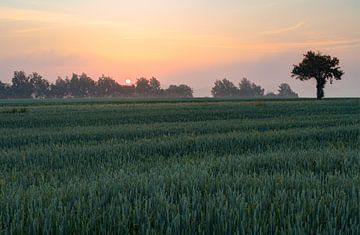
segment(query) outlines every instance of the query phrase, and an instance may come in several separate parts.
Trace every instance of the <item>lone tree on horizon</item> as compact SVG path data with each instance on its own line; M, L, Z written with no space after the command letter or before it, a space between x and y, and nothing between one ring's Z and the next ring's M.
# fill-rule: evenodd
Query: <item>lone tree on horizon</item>
M302 81L312 79L316 79L317 85L317 99L321 100L324 96L324 91L325 85L329 80L331 85L334 80L340 80L345 73L340 69L339 64L339 59L335 57L332 57L328 55L324 55L320 52L316 53L310 50L304 57L303 61L298 65L294 65L292 73L292 77L293 77Z

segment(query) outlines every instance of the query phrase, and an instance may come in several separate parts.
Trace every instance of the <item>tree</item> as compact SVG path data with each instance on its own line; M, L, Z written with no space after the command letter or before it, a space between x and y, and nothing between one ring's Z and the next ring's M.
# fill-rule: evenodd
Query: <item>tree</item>
M230 97L237 96L238 92L238 88L230 81L225 78L226 79L220 80L216 80L215 84L211 91L213 97L217 98Z
M179 85L171 85L168 89L164 90L161 86L160 81L153 77L149 80L145 78L138 79L135 85L119 85L113 78L102 75L96 82L84 73L80 75L74 73L70 79L67 76L64 80L60 77L53 83L51 83L45 79L39 74L35 72L27 76L24 71L15 71L12 80L12 84L11 86L0 81L0 98L61 98L76 97L80 98L85 97L98 96L102 97L107 96L136 97L136 96L145 97L164 97L185 98L189 98L193 97L193 90L188 86L183 84Z
M299 97L297 93L295 93L287 83L284 83L280 84L278 91L278 97L289 98L297 98Z
M158 91L162 88L161 87L160 81L159 81L154 77L152 77L149 81L149 86L151 91L154 92Z
M96 84L96 94L99 96L115 96L120 95L121 86L113 79L111 77L107 77L103 75L99 78Z
M189 86L182 84L180 85L170 85L168 89L165 90L166 96L172 98L192 98L193 96L193 91Z
M159 81L154 77L152 77L149 81L149 85L150 93L152 96L157 97L162 96L164 91L163 90L162 88L161 90L161 85L160 81Z
M0 99L4 99L9 98L9 94L10 86L8 84L2 83L0 80Z
M49 96L50 87L50 83L45 79L42 78L42 76L35 72L28 76L29 81L32 87L32 95L35 97L40 98L38 97L44 98L48 96Z
M96 89L95 85L95 81L94 81L84 73L83 72L80 76L74 73L70 81L70 87L71 95L75 97L87 97L95 95L95 89Z
M293 77L302 81L311 79L315 79L317 83L317 99L321 100L324 96L324 89L328 80L332 84L334 80L341 80L344 73L339 66L339 59L335 57L332 57L328 55L323 55L322 53L318 52L309 51L304 57L303 61L298 65L294 65L292 73L292 77Z
M29 78L24 71L15 71L12 80L11 92L13 97L16 98L31 98L33 91L32 85Z
M76 74L74 72L70 80L69 81L69 95L73 96L74 97L81 97L80 93L79 82L79 76Z
M80 97L90 97L95 95L96 85L95 81L93 80L88 76L84 73L82 73L79 78L79 92L78 90Z
M148 97L150 94L150 87L149 80L145 78L139 78L141 79L137 79L136 86L136 94L142 97Z
M243 78L239 84L239 96L242 97L248 97L246 98L253 97L259 97L263 96L265 91L262 87L257 85L254 83L253 83L246 78Z
M51 84L50 92L52 97L61 98L71 95L70 86L70 81L68 78L64 79L61 78L61 77L57 77L59 78L55 81L55 84Z

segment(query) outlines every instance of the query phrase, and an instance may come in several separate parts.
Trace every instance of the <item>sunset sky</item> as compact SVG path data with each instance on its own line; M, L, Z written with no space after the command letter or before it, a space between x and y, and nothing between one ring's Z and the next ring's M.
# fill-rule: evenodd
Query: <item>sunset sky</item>
M60 0L0 0L0 81L10 82L13 70L37 71L50 81L54 81L58 77L84 72L96 79L102 74L109 75L124 85L126 79L135 80L140 77L157 77L164 85L184 83L194 87L195 96L210 96L210 89L216 79L227 78L237 84L244 77L261 85L268 91L276 91L280 82L286 82L302 96L315 96L315 82L303 82L292 79L290 75L293 64L300 62L302 55L309 50L318 50L339 58L343 69L346 73L343 79L325 90L326 96L360 96L360 0L197 0Z

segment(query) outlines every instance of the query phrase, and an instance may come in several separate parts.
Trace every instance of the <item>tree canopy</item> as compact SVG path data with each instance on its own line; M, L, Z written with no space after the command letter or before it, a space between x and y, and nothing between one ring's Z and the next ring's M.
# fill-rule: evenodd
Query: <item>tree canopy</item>
M293 91L288 84L282 83L279 87L279 93L277 94L270 92L265 95L265 90L261 86L256 84L252 82L246 78L243 78L240 82L238 87L235 86L234 83L226 79L220 80L216 80L213 87L211 91L213 97L218 98L230 97L247 98L259 98L263 97L270 98L298 98L298 94Z
M0 80L0 99L4 99L10 96L9 93L10 89L9 91L10 88L9 85L6 84L1 82Z
M28 75L23 71L15 71L13 76L11 85L0 82L0 99L13 98L63 98L74 97L78 98L87 97L159 97L189 98L193 97L193 91L188 85L170 85L168 89L163 89L159 80L154 77L150 79L145 78L141 78L136 81L135 85L120 85L115 80L110 77L103 75L96 81L83 72L81 75L73 74L70 79L67 77L64 79L60 77L53 83L50 82L37 73L32 73Z
M278 97L289 98L297 98L299 97L298 94L291 89L290 85L286 83L283 83L279 85L278 91L278 95L277 95Z
M320 52L309 51L305 54L302 62L298 65L294 65L292 72L292 77L293 77L302 81L311 79L315 79L317 83L316 88L317 86L317 99L322 99L324 96L324 89L327 82L330 81L330 84L332 84L334 80L341 80L344 73L339 66L339 59L335 57L332 57L328 55L324 55Z
M26 75L24 71L15 71L12 80L12 85L10 90L11 94L12 97L17 98L31 98L32 92L33 94L33 89L32 85L30 81L30 77Z
M225 78L226 79L215 81L215 84L211 91L212 95L216 98L233 97L238 95L238 88L230 81Z
M264 89L262 89L262 87L255 84L250 81L246 78L243 78L239 84L239 87L235 86L232 82L227 79L220 80L216 80L213 87L211 92L213 96L214 97L218 98L229 97L236 97L249 98L260 97L264 95Z
M192 98L193 96L193 92L192 88L186 85L182 84L180 85L170 85L165 91L166 97L177 98Z
M264 95L264 91L265 91L262 87L257 85L254 83L253 83L246 78L243 78L239 84L239 97L245 97L243 98L254 97L260 97Z
M151 98L193 98L193 89L189 86L184 84L176 85L172 84L167 88L162 88L160 81L154 77L148 79L143 77L136 80L133 85L121 85L111 77L103 75L96 80L94 80L85 73L79 74L72 74L71 78L67 77L64 78L58 77L54 83L52 83L45 79L39 74L35 72L27 75L24 71L15 71L12 80L12 84L7 84L0 81L0 99L19 98L72 98L95 97L128 97ZM218 98L230 97L249 98L259 98L263 97L272 98L297 98L298 94L293 91L288 84L282 83L279 87L278 94L271 92L264 95L265 91L261 86L256 84L244 77L237 86L229 80L225 78L221 80L216 80L211 91L213 97Z

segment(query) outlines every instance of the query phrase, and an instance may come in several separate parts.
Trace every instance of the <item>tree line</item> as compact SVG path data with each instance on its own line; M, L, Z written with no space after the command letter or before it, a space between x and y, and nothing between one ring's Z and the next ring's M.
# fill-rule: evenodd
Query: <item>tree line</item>
M192 88L184 84L178 85L171 85L166 89L162 88L160 82L154 77L150 79L144 78L137 79L136 83L133 85L121 85L111 78L103 75L96 81L83 72L81 75L73 74L71 78L66 78L64 79L60 77L53 83L51 83L39 74L35 72L27 75L24 71L15 71L12 80L12 84L6 84L0 81L0 98L4 99L11 98L20 98L24 99L31 98L66 98L103 97L146 97L183 98L193 98L193 92Z
M345 72L339 67L340 60L336 57L332 57L329 55L325 55L320 52L308 51L304 56L303 60L297 65L293 65L293 69L291 73L292 77L301 81L304 81L312 79L316 79L317 99L320 100L325 96L324 90L325 86L328 82L332 85L335 80L341 80ZM211 92L214 97L241 97L245 98L264 97L265 90L259 86L245 78L240 82L238 87L228 80L227 79L217 80ZM284 83L279 85L278 94L271 92L265 95L265 97L272 97L297 98L298 94L293 91L288 84Z
M265 95L265 89L258 85L250 81L246 78L243 78L240 83L238 87L232 82L227 79L219 80L216 81L211 91L213 97L219 98L230 97L253 98L259 98L263 97L274 98L299 98L298 94L293 91L288 84L284 83L280 84L277 94L270 92Z
M25 99L30 98L73 98L96 97L136 97L149 98L153 97L162 98L193 98L193 89L187 85L170 85L167 89L162 88L159 80L154 77L150 79L144 78L140 78L132 85L121 85L111 78L103 75L96 81L83 72L81 75L73 74L71 78L62 79L60 76L54 83L51 83L39 74L35 72L27 75L24 71L15 71L13 76L11 85L0 82L0 99L17 98ZM262 87L244 78L237 87L230 81L226 79L216 81L211 91L213 97L218 98L230 97L251 98L267 97L274 98L278 97L283 98L297 98L298 94L293 91L288 84L284 83L279 86L278 95L271 92L265 95Z
M71 78L62 79L60 76L55 83L51 83L35 72L28 75L23 71L15 71L13 76L11 85L0 82L0 99L13 98L42 98L91 97L156 97L179 98L193 98L193 89L186 85L171 85L166 89L161 88L160 82L154 77L150 79L142 78L138 79L134 85L125 86L117 83L113 78L102 75L96 82L84 73L80 75L74 73ZM341 80L344 73L339 66L339 59L328 55L324 55L320 52L309 51L304 55L304 59L298 65L294 65L291 74L293 78L303 81L312 79L316 79L317 99L323 99L325 86L329 81L331 85L336 80ZM285 98L297 98L298 94L293 91L288 84L284 83L280 84L277 95L272 92L265 94L265 90L260 86L244 78L237 87L230 81L226 79L216 81L211 91L212 96L216 98L227 97L258 98L256 97Z

